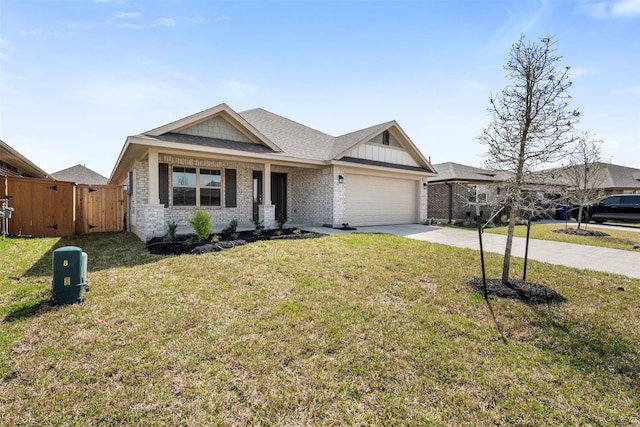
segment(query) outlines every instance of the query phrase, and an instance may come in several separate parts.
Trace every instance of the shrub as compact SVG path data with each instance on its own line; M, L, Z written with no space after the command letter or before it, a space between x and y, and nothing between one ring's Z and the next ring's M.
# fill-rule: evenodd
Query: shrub
M192 218L188 220L190 225L192 226L199 240L204 240L208 239L213 230L213 226L211 222L211 216L206 213L203 209L195 209L194 213Z
M167 233L163 236L163 241L166 242L171 242L175 240L175 236L177 227L177 223L176 223L172 221L168 223L168 229Z
M229 227L228 227L231 232L232 233L236 233L237 229L238 223L237 219L232 219L229 224Z
M277 219L278 229L281 230L282 230L287 220L287 218L284 214L280 214Z

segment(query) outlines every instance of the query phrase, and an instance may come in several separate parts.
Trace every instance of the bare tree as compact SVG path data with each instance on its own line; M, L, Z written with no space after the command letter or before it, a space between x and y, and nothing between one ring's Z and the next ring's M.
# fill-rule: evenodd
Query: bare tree
M539 43L525 42L525 37L521 36L518 42L512 46L510 57L505 68L510 83L498 96L491 95L489 111L493 120L477 139L488 147L486 164L489 169L510 171L514 177L503 184L501 200L509 209L509 221L502 276L502 282L508 284L513 237L517 216L525 200L524 190L529 176L546 165L559 161L566 153L566 148L573 140L572 130L579 117L579 111L568 111L570 97L568 93L571 83L568 73L569 67L557 69L561 57L555 54L554 42L552 38L541 38Z
M602 161L601 146L604 141L596 139L588 132L583 132L577 137L574 150L568 158L569 164L565 171L569 185L569 192L577 201L579 205L578 210L578 229L580 229L584 213L583 210L584 204L592 202L599 195L599 191L598 187L602 182L604 178L604 167Z

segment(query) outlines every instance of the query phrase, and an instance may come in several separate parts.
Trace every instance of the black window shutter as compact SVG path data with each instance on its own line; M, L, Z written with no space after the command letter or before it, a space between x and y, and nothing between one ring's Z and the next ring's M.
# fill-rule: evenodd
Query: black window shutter
M159 193L160 203L164 205L165 208L169 206L169 173L168 164L164 163L159 163Z
M229 208L233 208L237 207L237 186L236 169L225 169L225 207Z

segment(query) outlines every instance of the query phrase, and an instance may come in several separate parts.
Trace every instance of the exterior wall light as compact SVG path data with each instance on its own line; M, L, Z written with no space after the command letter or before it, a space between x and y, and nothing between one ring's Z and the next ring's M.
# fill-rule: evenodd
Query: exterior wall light
M344 176L342 175L338 175L338 182L339 184L343 184L344 182Z
M428 184L425 182L423 182L423 189L426 190L428 188Z

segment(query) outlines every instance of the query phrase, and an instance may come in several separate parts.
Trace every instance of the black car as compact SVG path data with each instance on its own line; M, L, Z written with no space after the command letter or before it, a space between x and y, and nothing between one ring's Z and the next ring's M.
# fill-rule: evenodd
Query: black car
M640 194L620 194L608 196L595 203L583 207L582 221L587 222L592 220L598 223L606 221L629 221L640 222ZM577 220L578 214L578 209L577 207L572 210L571 216Z

